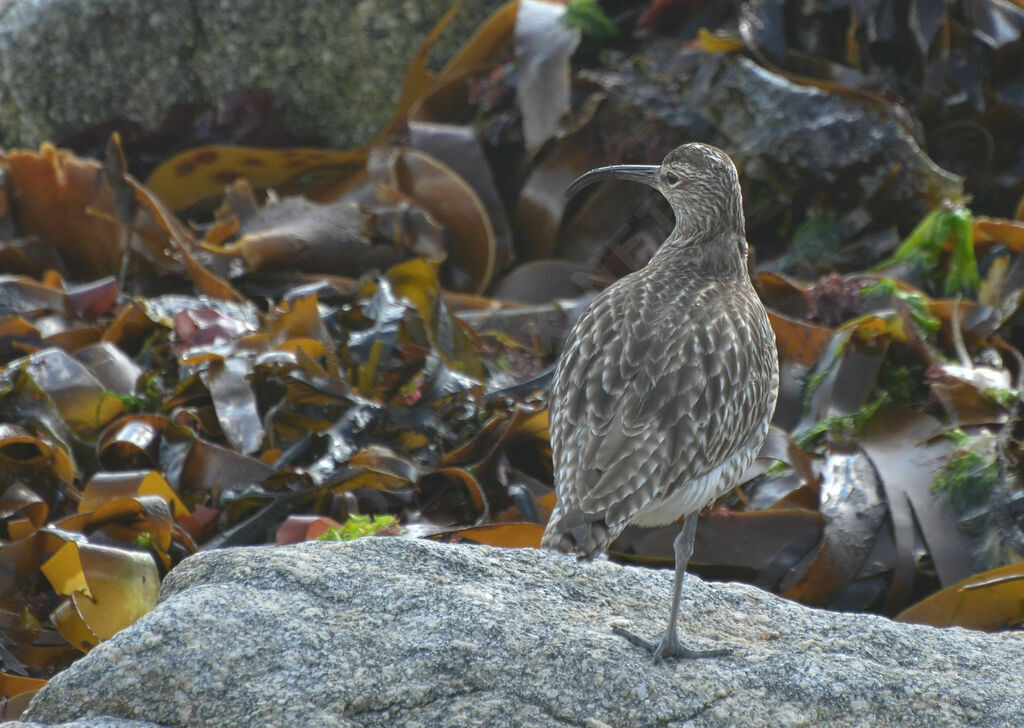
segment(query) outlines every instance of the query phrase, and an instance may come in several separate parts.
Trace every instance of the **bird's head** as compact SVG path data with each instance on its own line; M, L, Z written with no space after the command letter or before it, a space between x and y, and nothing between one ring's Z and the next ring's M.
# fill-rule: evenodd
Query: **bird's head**
M610 179L623 179L642 183L655 188L669 201L676 219L676 226L672 237L684 244L690 245L713 239L726 232L737 233L742 241L744 234L744 223L741 192L736 168L729 156L716 147L700 143L689 143L676 148L668 154L660 165L616 165L599 168L586 173L574 181L566 191L566 196L571 197L584 187L599 181Z

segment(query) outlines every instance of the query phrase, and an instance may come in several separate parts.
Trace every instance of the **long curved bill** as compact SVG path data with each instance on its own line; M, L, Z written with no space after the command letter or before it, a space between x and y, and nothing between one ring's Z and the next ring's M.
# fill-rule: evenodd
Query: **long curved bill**
M565 193L566 198L570 198L585 187L598 182L610 179L622 179L642 183L654 187L659 184L660 165L613 165L599 168L590 171L577 178L567 189Z

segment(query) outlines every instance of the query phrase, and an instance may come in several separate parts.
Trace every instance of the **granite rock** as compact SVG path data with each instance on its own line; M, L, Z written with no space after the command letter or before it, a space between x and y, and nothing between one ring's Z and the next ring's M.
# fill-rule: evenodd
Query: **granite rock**
M528 549L508 550L392 538L369 538L346 544L314 543L291 547L230 549L193 555L168 575L155 610L55 677L32 701L25 717L38 725L123 726L114 719L150 721L154 726L467 726L1000 726L1024 724L1024 678L1018 668L1024 635L983 633L894 623L881 617L810 609L742 584L708 584L690 577L684 591L682 638L695 647L728 646L730 657L652 665L649 655L610 633L615 623L654 635L664 626L670 594L671 573L600 562L578 563L570 557Z
M135 0L6 0L0 3L0 146L32 146L114 118L124 118L155 128L175 102L208 103L230 91L261 87L271 93L290 131L302 138L322 138L334 146L347 147L371 141L390 117L408 64L431 28L451 6L451 0L390 1L384 0L300 0L273 4L256 0L164 0L158 3ZM432 50L433 66L440 67L501 1L462 3L459 13Z

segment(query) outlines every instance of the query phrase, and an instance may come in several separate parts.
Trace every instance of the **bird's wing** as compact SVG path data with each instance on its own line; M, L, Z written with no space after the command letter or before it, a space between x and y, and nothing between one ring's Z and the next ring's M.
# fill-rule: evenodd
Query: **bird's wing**
M768 413L764 412L768 383L753 382L746 375L763 363L764 351L743 335L745 320L758 315L746 296L737 296L736 306L725 307L700 304L722 294L717 281L706 281L689 291L647 292L644 296L687 296L685 321L674 319L681 307L639 297L602 296L581 320L556 375L553 395L560 404L552 419L552 439L566 444L556 448L556 464L561 476L574 482L559 492L569 508L590 516L603 515L607 522L626 521L639 510L727 461L749 438ZM616 329L616 321L638 321L632 328ZM644 320L652 310L662 317Z

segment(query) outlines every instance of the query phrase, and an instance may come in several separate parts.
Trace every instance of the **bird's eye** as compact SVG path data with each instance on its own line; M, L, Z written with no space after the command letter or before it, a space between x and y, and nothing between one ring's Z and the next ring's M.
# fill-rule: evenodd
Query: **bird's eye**
M677 185L680 181L679 177L675 174L671 172L667 172L665 178L667 182L671 187Z

